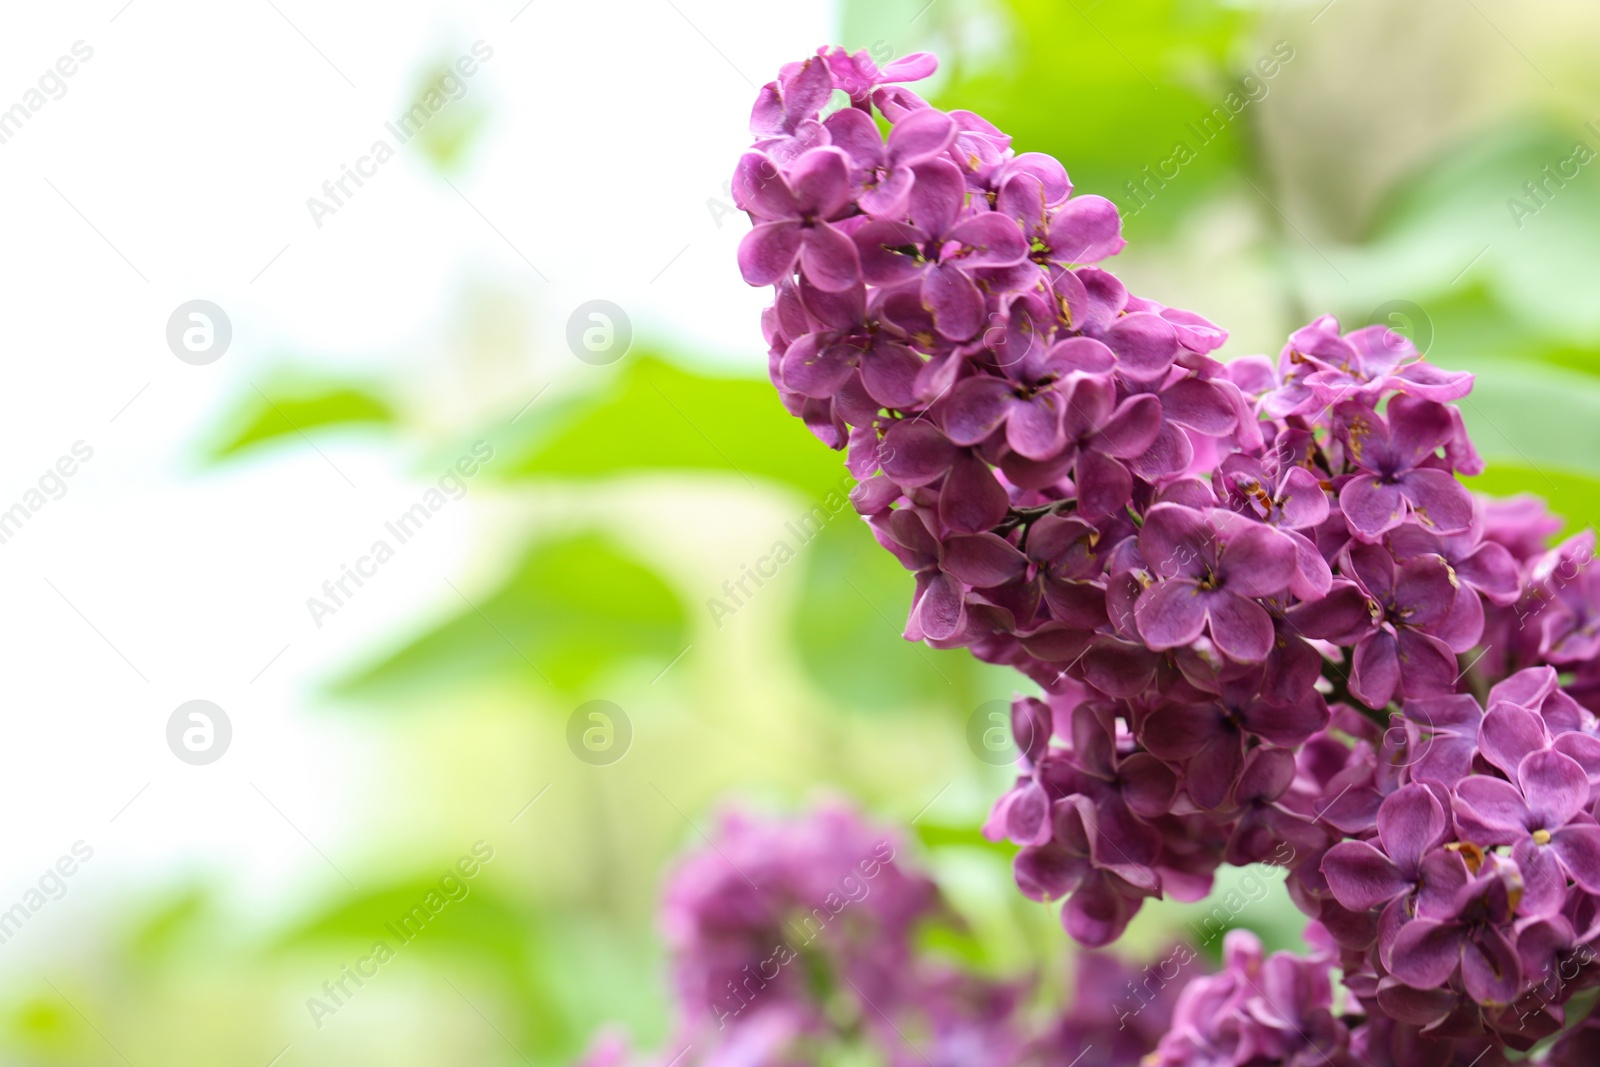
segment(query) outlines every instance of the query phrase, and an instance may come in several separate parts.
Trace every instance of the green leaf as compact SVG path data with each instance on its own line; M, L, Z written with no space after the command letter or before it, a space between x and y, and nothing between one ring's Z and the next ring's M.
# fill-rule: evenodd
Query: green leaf
M225 428L206 451L206 458L215 463L259 444L287 437L298 439L308 431L338 426L393 426L397 413L378 391L361 384L303 377L291 374L263 387L251 386L224 421Z
M833 453L784 410L772 385L765 380L713 377L687 371L648 355L627 360L598 388L591 405L571 416L555 432L520 451L509 451L507 464L496 468L502 477L555 476L585 478L614 474L685 469L716 471L749 481L760 477L795 486L816 499L838 486L845 473L842 454Z
M334 690L346 696L380 697L453 683L506 681L543 691L552 685L566 693L584 689L594 678L635 660L666 664L685 647L686 615L680 599L653 571L622 554L598 535L586 534L574 538L536 543L499 587L486 596L476 596L442 622L393 653L337 683Z
M1600 133L1591 129L1565 128L1547 121L1520 121L1493 130L1474 130L1469 139L1421 165L1391 196L1369 241L1356 249L1324 248L1348 282L1340 289L1343 300L1367 309L1394 298L1417 301L1429 314L1467 287L1480 286L1500 317L1515 325L1524 344L1532 337L1573 342L1591 350L1600 340L1600 304L1591 297L1600 285L1600 262L1590 251L1600 243ZM1452 365L1449 356L1439 356L1440 365Z
M913 825L917 839L927 849L952 848L966 848L977 849L1003 858L1009 863L1017 850L1015 846L1006 841L994 842L985 837L978 826L966 824L942 824L929 821L919 820Z
M1240 169L1254 113L1239 79L1263 47L1250 41L1258 16L1238 5L1190 0L1128 0L1115 4L1063 3L1058 0L1005 0L997 5L1008 47L969 58L957 47L940 56L953 75L936 96L941 106L975 111L1011 136L1017 152L1038 151L1054 155L1066 166L1078 191L1111 197L1123 210L1133 234L1164 232L1222 178ZM878 50L902 53L930 42L910 38L914 32L933 32L944 18L949 41L968 40L971 17L954 7L929 9L919 0L896 21L875 1L850 5L851 40L873 40L874 30L885 36L872 42Z
M1524 468L1532 474L1523 490L1544 494L1559 488L1554 475L1560 471L1600 476L1600 379L1554 366L1504 360L1478 360L1470 367L1478 376L1473 393L1458 403L1474 443L1492 471L1500 462Z
M978 662L967 649L937 650L901 637L914 588L914 578L881 546L848 506L806 541L796 535L808 529L791 522L785 535L806 560L807 574L794 618L793 640L802 661L817 685L838 702L868 710L935 702L968 711L980 701L978 694L990 696L1008 695L1013 678L1002 678L1003 671Z

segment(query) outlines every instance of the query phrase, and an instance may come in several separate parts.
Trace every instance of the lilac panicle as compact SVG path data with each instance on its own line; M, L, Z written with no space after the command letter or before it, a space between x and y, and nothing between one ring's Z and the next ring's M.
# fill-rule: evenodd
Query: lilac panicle
M1329 315L1293 332L1277 357L1214 358L1227 333L1198 315L1131 293L1107 266L1126 243L1114 204L1075 189L1061 162L1014 148L1005 134L971 112L943 112L903 85L934 70L922 54L879 68L864 55L824 49L762 89L733 190L754 224L738 255L746 281L775 290L763 327L778 396L861 480L851 498L879 541L914 575L904 636L1016 668L1037 692L1016 702L1022 760L983 829L1014 844L1017 887L1032 899L1059 900L1067 932L1092 947L1115 941L1148 898L1200 899L1221 863L1275 862L1324 943L1310 959L1266 958L1240 938L1225 972L1188 993L1161 1054L1181 1063L1488 1063L1561 1030L1572 996L1599 983L1595 967L1570 966L1600 934L1600 582L1589 532L1549 546L1559 524L1535 498L1476 498L1458 479L1484 470L1458 408L1474 378L1430 365L1407 339L1380 325L1346 331ZM1282 1004L1266 1003L1260 983L1282 990ZM1345 1000L1325 990L1336 967Z

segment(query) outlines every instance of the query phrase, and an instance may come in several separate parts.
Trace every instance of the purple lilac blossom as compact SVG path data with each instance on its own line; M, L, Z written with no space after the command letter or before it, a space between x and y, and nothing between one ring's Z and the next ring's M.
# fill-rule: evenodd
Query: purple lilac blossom
M1162 1053L1184 1063L1495 1063L1562 1030L1573 995L1600 984L1596 967L1570 965L1600 934L1600 581L1589 531L1550 546L1560 524L1536 498L1476 498L1458 479L1484 470L1458 408L1474 378L1427 364L1408 340L1380 325L1346 331L1326 314L1292 334L1277 357L1212 358L1228 335L1199 315L1132 294L1105 265L1125 246L1114 204L1077 191L1059 161L1014 150L1009 137L971 112L942 112L901 84L932 73L932 57L908 57L881 71L864 56L823 49L762 90L733 189L755 226L739 252L746 281L775 288L763 326L779 397L862 481L852 499L878 538L915 576L905 637L1017 668L1036 694L1017 698L1020 757L1015 783L995 804L984 833L1016 844L1015 881L1031 899L1065 900L1060 921L1076 940L1097 947L1117 939L1146 899L1201 899L1218 865L1256 862L1287 848L1291 899L1316 922L1317 951L1303 960L1262 954L1240 938L1225 971L1187 998ZM1576 1030L1559 1055L1595 1042ZM849 106L823 117L834 89Z

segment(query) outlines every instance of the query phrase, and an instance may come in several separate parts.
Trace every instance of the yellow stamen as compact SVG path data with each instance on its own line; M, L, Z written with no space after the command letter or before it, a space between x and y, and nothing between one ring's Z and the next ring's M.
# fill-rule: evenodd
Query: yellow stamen
M1543 846L1548 844L1551 840L1551 835L1549 831L1541 828L1533 832L1533 838L1536 844Z

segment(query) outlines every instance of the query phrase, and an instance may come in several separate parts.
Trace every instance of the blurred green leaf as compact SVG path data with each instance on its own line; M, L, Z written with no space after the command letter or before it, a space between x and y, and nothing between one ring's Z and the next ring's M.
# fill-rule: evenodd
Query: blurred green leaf
M960 66L939 95L940 106L975 111L1012 137L1015 150L1046 152L1063 161L1078 191L1107 196L1130 214L1143 202L1128 186L1148 182L1140 195L1150 202L1128 229L1146 235L1165 231L1222 178L1239 169L1251 114L1233 65L1254 63L1256 14L1239 5L1191 0L1128 0L1115 4L1062 3L1057 0L1005 0L996 6L1006 15L1009 47L1000 63Z
M535 543L501 585L378 662L336 683L335 690L343 695L369 698L463 682L510 681L538 689L550 684L566 692L580 691L594 678L629 661L669 662L685 646L686 616L681 600L653 571L624 555L596 534Z
M914 588L913 578L875 539L849 506L806 541L796 535L811 528L788 524L797 552L805 557L807 573L793 621L793 639L801 660L816 683L837 702L866 710L894 708L917 703L937 702L968 711L984 698L1008 694L1015 677L981 663L966 650L937 650L901 637Z
M261 443L334 426L387 426L396 423L396 412L378 391L361 384L301 377L291 374L262 388L253 386L222 421L225 428L205 454L212 463L223 460Z
M838 486L845 473L842 456L829 450L784 410L772 385L764 380L713 377L690 372L648 355L630 359L614 371L615 378L597 390L591 406L572 417L561 429L522 452L513 451L499 474L512 477L547 476L586 478L610 474L670 470L710 470L750 479L759 477L795 486L815 498Z
M952 848L972 848L1002 857L1009 863L1018 849L1007 841L992 841L984 836L980 826L964 824L948 824L919 820L913 825L917 839L927 849Z
M1520 490L1546 494L1559 488L1555 473L1600 475L1600 378L1530 361L1480 360L1471 368L1479 375L1473 393L1458 403L1476 447L1484 457L1491 473L1500 463L1523 467L1530 475Z
M1480 286L1498 315L1510 325L1520 350L1530 343L1581 342L1584 348L1600 343L1600 304L1592 296L1600 286L1600 261L1591 250L1600 245L1600 133L1536 119L1473 132L1470 139L1416 170L1392 195L1367 243L1354 249L1301 250L1307 260L1325 253L1345 276L1344 299L1369 306L1401 297L1419 302L1429 314L1443 317L1464 287ZM1581 143L1595 156L1583 164L1574 153ZM1438 362L1449 367L1449 356L1439 355Z
M517 1002L520 1041L549 1052L566 1040L553 1006L551 989L534 963L546 951L532 912L517 907L490 888L441 865L442 876L419 876L360 893L287 933L273 946L279 951L331 950L347 966L371 955L378 974L365 980L379 980L387 968L404 967L411 956L432 957L429 968L438 971L438 956L453 956L477 969L477 976ZM328 977L337 984L343 974L335 970ZM380 942L392 955L377 951Z

